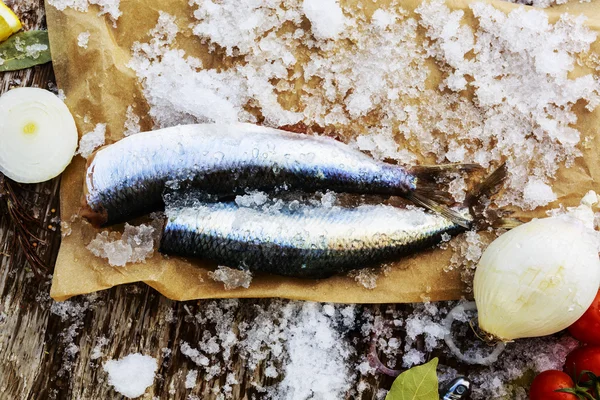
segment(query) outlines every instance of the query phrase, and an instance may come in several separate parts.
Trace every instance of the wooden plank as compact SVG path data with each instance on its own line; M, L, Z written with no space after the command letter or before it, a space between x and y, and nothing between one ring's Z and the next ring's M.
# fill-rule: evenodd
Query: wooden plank
M49 289L49 280L39 281L34 279L26 267L22 254L18 252L9 256L4 255L0 257L0 393L2 398L18 399L30 397L32 382L39 373L44 345L44 338L50 310L35 299L41 294L46 296ZM16 86L35 86L46 88L55 84L51 65L44 65L27 70L8 73L0 73L0 94ZM45 28L45 16L43 8L43 1L38 0L18 1L6 1L19 15L26 29ZM38 203L40 215L44 216L46 226L53 216L50 210L57 207L58 179L34 187L41 195L28 195L27 198ZM43 250L44 258L51 263L57 252L60 234L50 231L41 235L50 242ZM8 220L0 214L0 252L7 252L10 237L7 228ZM8 265L14 265L11 270Z

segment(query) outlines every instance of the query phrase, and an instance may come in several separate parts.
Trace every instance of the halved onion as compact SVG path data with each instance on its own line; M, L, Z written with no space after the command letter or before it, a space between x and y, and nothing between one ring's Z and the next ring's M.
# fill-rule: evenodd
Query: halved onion
M9 178L21 183L36 183L46 181L59 175L69 164L76 150L78 137L77 130L73 117L65 104L54 93L38 88L16 88L6 93L0 97L0 171Z

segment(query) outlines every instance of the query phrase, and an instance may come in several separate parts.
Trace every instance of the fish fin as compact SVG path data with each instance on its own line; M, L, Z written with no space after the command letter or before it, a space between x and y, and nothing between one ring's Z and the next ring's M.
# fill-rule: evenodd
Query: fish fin
M433 200L425 194L420 193L419 190L408 193L405 197L417 205L424 207L431 210L436 213L441 215L455 223L463 227L468 229L471 225L471 221L467 219L462 215L458 212L452 209L445 205L439 203Z
M498 193L502 184L506 178L507 174L507 168L505 163L500 166L484 179L474 190L467 194L465 205L470 207L475 205L480 202L484 197L488 198Z
M509 230L517 227L523 224L524 222L518 219L514 218L500 218L493 220L490 225L494 228L499 229L505 229Z
M406 198L416 204L441 215L464 228L470 228L474 226L478 228L491 226L509 229L519 225L520 221L506 217L503 213L486 209L485 200L498 193L507 175L506 165L502 164L466 195L464 206L469 208L472 219L468 219L462 214L448 206L455 202L448 192L439 189L437 185L422 181L416 190L405 195ZM475 171L482 168L476 164L445 164L437 166L424 166L416 167L417 177L426 176L425 180L434 180L437 174L465 171ZM415 169L410 172L415 173Z
M438 184L425 182L426 183L420 182L416 190L415 191L421 196L429 199L435 202L440 203L446 205L451 205L456 203L453 197L446 190L441 190Z
M411 173L421 180L433 180L442 175L448 175L453 173L470 172L481 170L482 168L479 164L469 163L448 163L450 164L428 165L415 166L410 169Z
M511 213L507 211L487 208L487 199L497 194L500 190L507 175L507 169L506 164L502 164L482 181L476 188L467 195L464 205L468 207L473 218L474 222L474 226L478 229L484 229L489 227L507 229L512 229L524 223L516 218L509 218Z

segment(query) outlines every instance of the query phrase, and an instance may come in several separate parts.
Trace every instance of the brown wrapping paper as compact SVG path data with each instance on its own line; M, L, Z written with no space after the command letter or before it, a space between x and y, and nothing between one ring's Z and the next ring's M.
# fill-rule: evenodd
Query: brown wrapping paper
M173 257L167 258L157 253L144 263L115 268L90 253L85 247L95 235L95 231L80 222L73 222L71 234L63 238L54 273L51 296L60 301L75 295L88 293L131 282L143 281L169 298L177 300L244 297L249 298L273 297L350 303L419 302L425 293L432 301L457 299L465 294L459 271L443 272L451 257L451 250L434 249L400 260L393 265L388 275L380 277L374 290L369 290L357 284L352 278L342 276L316 281L257 274L248 289L224 290L223 285L210 279L208 273L215 265ZM187 0L126 0L121 2L122 15L115 29L108 17L98 17L98 9L93 5L86 14L68 9L62 12L47 4L47 15L53 60L58 86L66 93L66 102L75 117L80 133L91 131L96 123L107 123L107 143L119 140L122 136L127 106L134 105L136 113L142 116L142 130L152 129L152 123L144 114L148 108L134 72L126 66L131 56L131 47L134 42L148 40L147 32L156 25L160 9L176 16L179 27L187 33L178 37L178 45L191 55L201 58L205 65L218 65L219 60L213 58L189 31L191 9ZM575 205L590 188L600 192L600 137L596 134L600 123L600 108L591 114L582 107L578 108L578 121L576 127L583 135L593 137L591 145L570 169L561 168L553 187L559 198L555 204ZM86 162L78 155L63 175L61 190L61 214L64 222L79 212ZM546 10L553 23L562 12L587 15L587 26L600 31L600 4L575 2ZM347 8L370 15L376 8L388 5L392 1L364 2L361 9L355 0L341 1ZM450 0L446 3L453 9L465 9L466 16L470 15L467 0ZM91 33L88 49L77 46L77 36L85 30ZM405 0L400 2L404 9L412 11L419 5L420 0ZM516 5L493 1L494 6L506 12ZM589 73L589 69L577 67L572 76ZM600 54L600 40L592 45L592 51ZM527 216L543 215L543 209ZM429 68L436 68L432 61Z

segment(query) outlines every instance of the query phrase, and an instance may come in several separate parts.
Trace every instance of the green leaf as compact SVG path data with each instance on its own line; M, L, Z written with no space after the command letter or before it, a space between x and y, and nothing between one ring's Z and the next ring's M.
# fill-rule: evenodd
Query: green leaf
M436 370L438 362L438 358L434 358L428 363L410 369L404 372L397 377L386 397L386 400L439 400L438 385L438 380Z
M24 69L51 61L50 49L47 31L37 30L19 32L0 44L0 72Z

